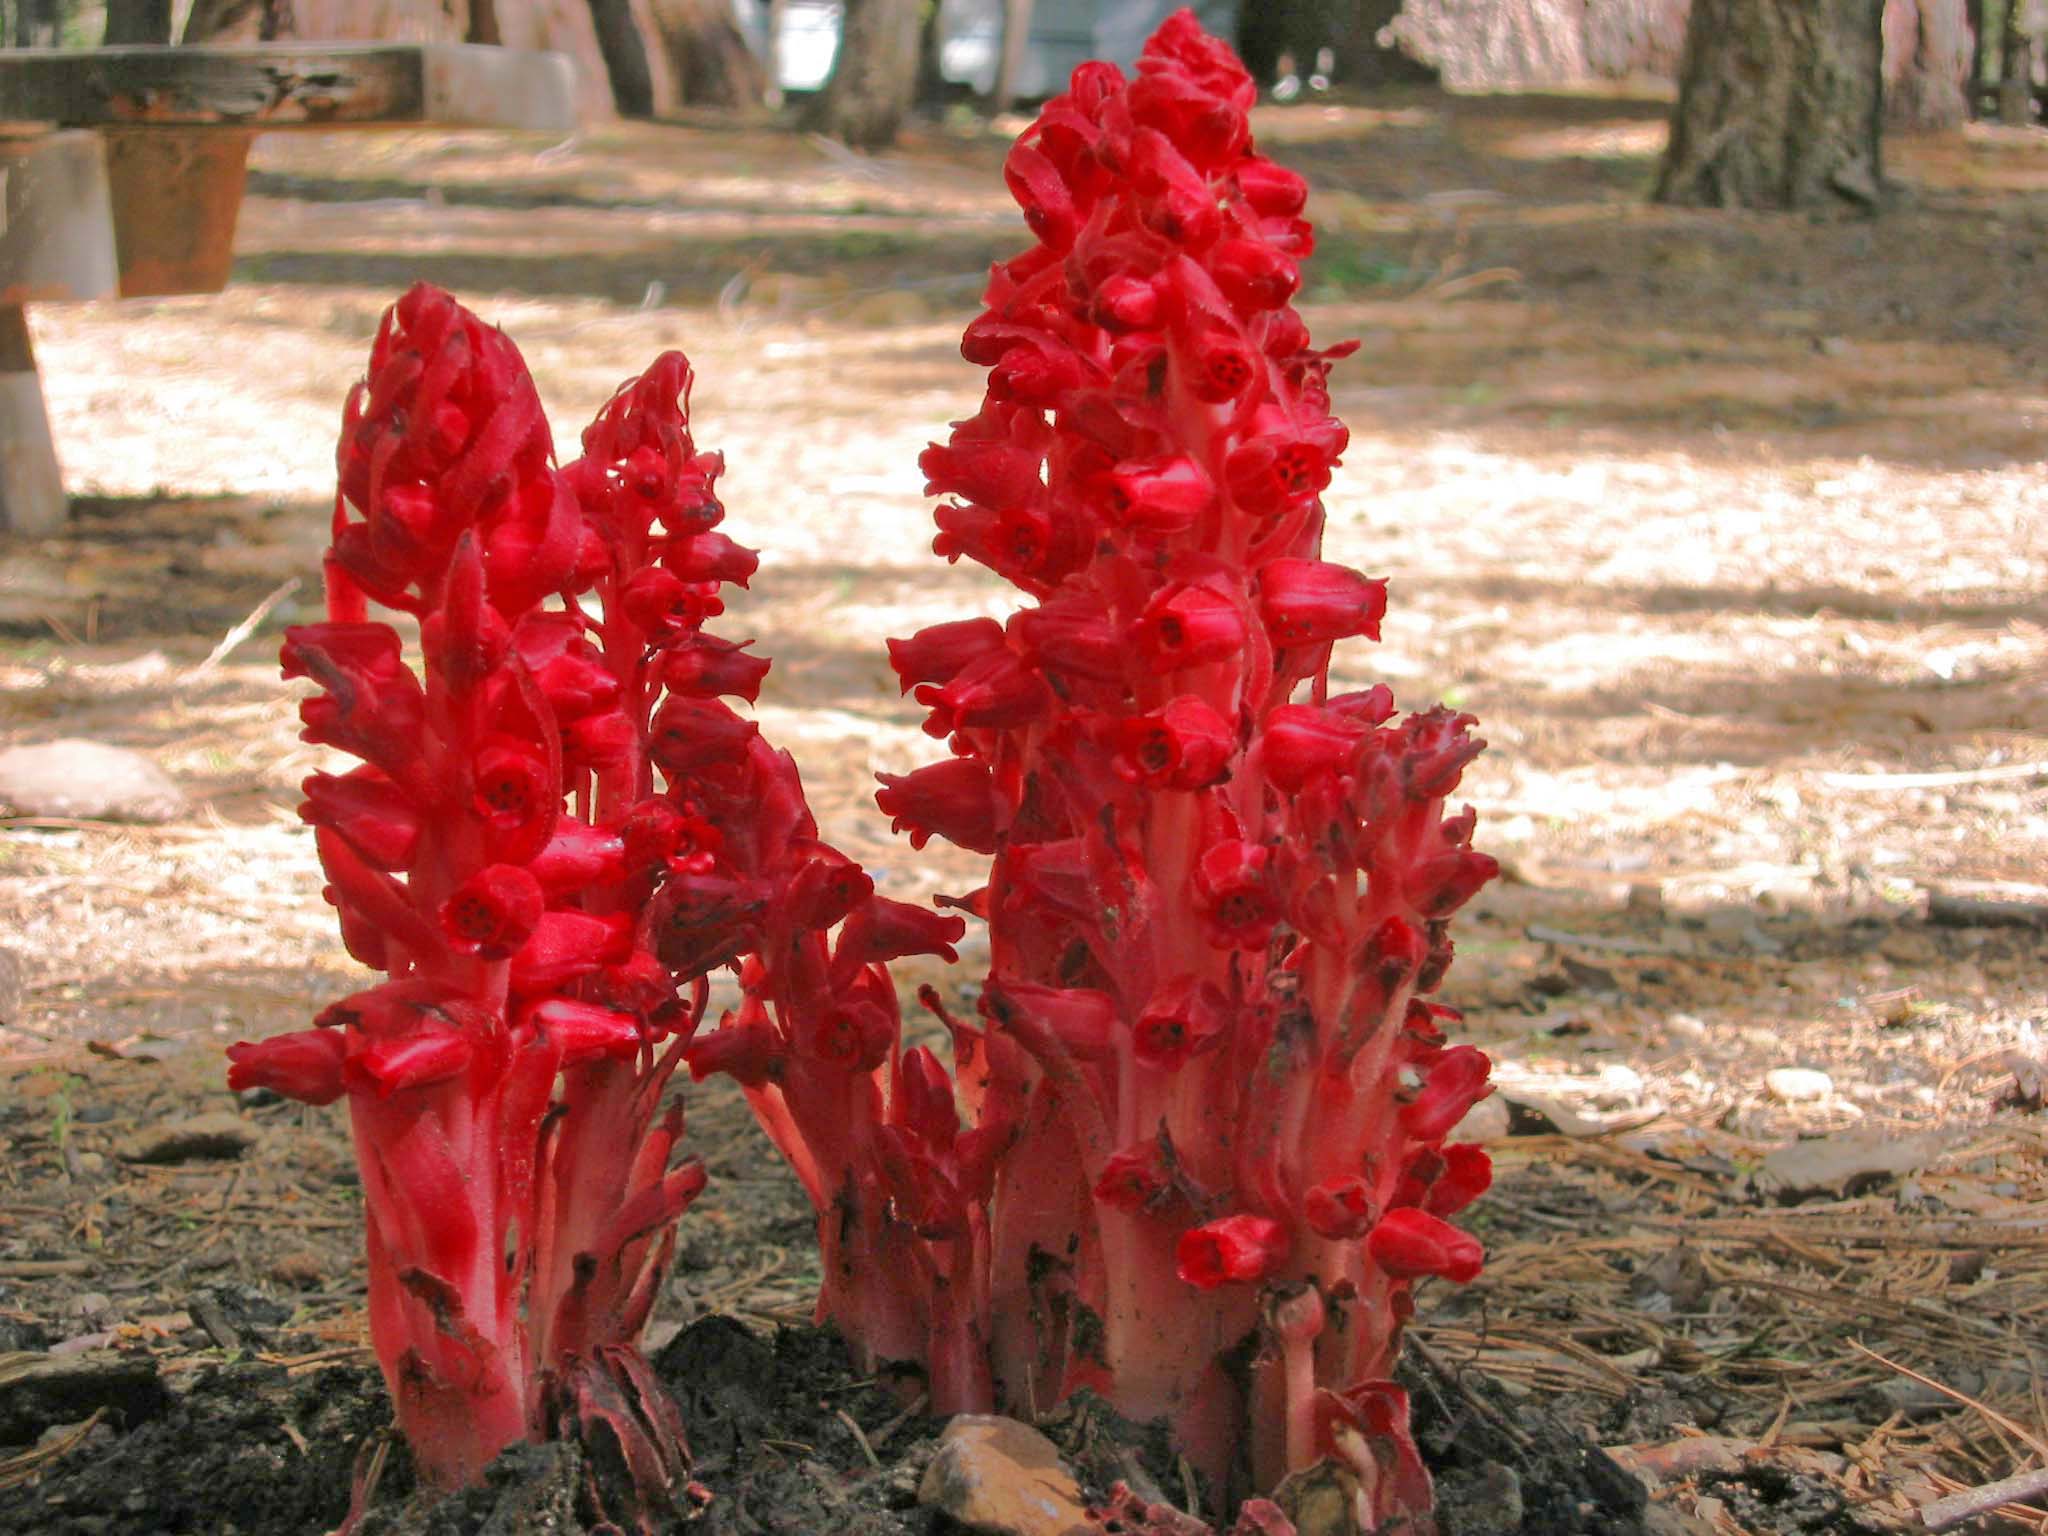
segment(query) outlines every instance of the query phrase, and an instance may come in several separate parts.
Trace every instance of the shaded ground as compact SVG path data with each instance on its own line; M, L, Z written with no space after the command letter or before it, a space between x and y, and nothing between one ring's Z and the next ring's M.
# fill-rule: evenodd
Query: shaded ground
M1858 1344L2032 1424L2048 1263L2048 1133L2032 1109L2000 1106L2048 1022L2039 931L1928 923L1927 893L2048 902L2048 330L2048 137L1994 133L1894 147L1900 207L1876 223L1818 223L1642 207L1663 112L1654 102L1420 96L1271 115L1260 135L1313 178L1324 241L1309 283L1316 334L1366 342L1333 383L1355 441L1330 496L1331 554L1395 578L1386 644L1339 657L1343 682L1386 678L1414 705L1445 698L1480 715L1494 747L1467 782L1509 876L1470 911L1451 988L1520 1105L1483 1215L1491 1266L1420 1330L1433 1359L1521 1411L1554 1403L1592 1439L1671 1470L1663 1445L1695 1430L1725 1439L1654 1505L1680 1530L1878 1529L1936 1490L2027 1463L2019 1435L1858 1351ZM36 339L79 516L64 538L0 545L0 738L96 737L146 750L192 794L193 814L164 828L0 821L0 944L20 962L20 996L0 985L0 1349L82 1340L162 1357L173 1378L253 1360L282 1382L365 1381L353 1176L338 1122L292 1105L247 1106L258 1140L238 1161L138 1167L111 1155L120 1138L163 1117L221 1107L219 1045L292 1025L352 983L294 806L296 781L318 763L269 664L274 628L311 612L338 408L385 302L415 275L450 284L520 342L564 438L659 347L684 346L698 366L700 442L726 451L732 533L765 549L762 580L724 625L777 657L760 716L802 762L827 834L909 898L973 883L973 859L912 857L871 810L871 773L926 761L931 745L887 681L881 638L1005 603L995 582L932 560L916 450L979 394L955 347L986 262L1021 243L990 138L940 136L871 162L783 135L670 128L611 129L561 146L429 136L261 144L233 289L217 298L36 310ZM801 1201L733 1099L693 1098L693 1139L717 1177L687 1221L666 1329L706 1312L771 1323L804 1317L815 1281ZM58 1529L63 1467L125 1454L111 1418L0 1479L32 1478L0 1528ZM276 1466L341 1498L363 1415L268 1433ZM219 1286L252 1286L285 1305L233 1351L202 1320ZM1834 1190L1767 1158L1804 1137L1861 1135ZM294 576L258 640L201 672L219 637ZM1825 1071L1822 1095L1790 1103L1764 1083L1781 1066ZM852 1436L824 1460L857 1471Z

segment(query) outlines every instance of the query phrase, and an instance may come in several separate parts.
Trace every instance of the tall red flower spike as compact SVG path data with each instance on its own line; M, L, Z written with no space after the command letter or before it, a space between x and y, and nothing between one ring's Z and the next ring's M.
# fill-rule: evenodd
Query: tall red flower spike
M992 951L977 1069L1015 1144L994 1177L989 1294L995 1387L1020 1412L1088 1384L1138 1419L1166 1415L1199 1468L1269 1488L1286 1472L1332 1456L1355 1478L1363 1527L1429 1520L1430 1491L1390 1374L1417 1279L1475 1275L1480 1247L1444 1219L1486 1187L1485 1154L1443 1140L1488 1084L1486 1058L1443 1039L1453 1011L1428 1001L1451 960L1448 919L1496 869L1470 846L1473 815L1444 807L1481 742L1447 709L1397 718L1387 689L1331 697L1326 678L1335 641L1378 637L1386 585L1321 559L1322 493L1346 441L1324 381L1343 347L1317 353L1290 302L1312 242L1301 179L1253 152L1247 117L1255 87L1227 49L1182 11L1151 39L1131 81L1106 64L1084 64L1011 151L1006 175L1038 243L996 269L962 352L990 370L984 406L922 460L939 507L937 553L981 561L1033 599L1008 620L942 624L890 645L894 666L954 755L886 783L877 800L917 845L933 834L995 857L987 887L966 903L988 919Z

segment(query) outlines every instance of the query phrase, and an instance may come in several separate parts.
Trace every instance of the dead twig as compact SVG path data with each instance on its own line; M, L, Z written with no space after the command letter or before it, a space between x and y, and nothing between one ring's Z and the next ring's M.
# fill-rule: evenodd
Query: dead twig
M289 578L270 593L241 621L229 630L208 655L185 675L186 682L200 681L208 676L239 646L248 639L276 607L296 592L302 583L295 575Z
M2037 1468L1973 1489L1945 1496L1923 1506L1920 1512L1922 1522L1929 1531L1940 1532L2008 1505L2025 1504L2048 1495L2048 1468Z
M1820 774L1821 782L1831 788L1854 790L1878 790L1946 787L2048 776L2048 761L2003 765L1973 770L1885 773L1860 773L1831 772Z

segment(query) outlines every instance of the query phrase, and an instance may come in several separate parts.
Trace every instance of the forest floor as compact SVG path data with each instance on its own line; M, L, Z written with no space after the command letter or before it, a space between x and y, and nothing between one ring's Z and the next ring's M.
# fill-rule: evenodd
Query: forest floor
M1428 1295L1418 1333L1454 1420L1514 1423L1542 1407L1655 1480L1656 1529L1718 1533L1911 1529L1925 1499L2042 1461L2042 1318L2048 1311L2048 946L2040 929L1930 912L1930 899L2048 903L2048 134L1988 131L1889 146L1895 205L1855 222L1648 207L1665 104L1622 97L1457 98L1421 93L1259 112L1261 143L1310 176L1322 239L1305 294L1317 338L1364 340L1332 382L1353 443L1329 495L1329 554L1393 579L1385 643L1339 651L1339 681L1474 711L1492 745L1465 785L1507 874L1465 913L1449 992L1505 1083L1496 1193L1474 1214L1490 1263L1472 1288ZM294 1026L361 979L337 943L295 786L324 756L295 740L297 690L275 676L275 629L314 614L339 409L385 304L416 277L452 287L523 348L565 445L619 381L671 346L695 361L698 442L726 453L728 532L764 551L762 575L721 626L776 657L758 717L799 759L826 835L906 899L976 884L975 859L911 856L871 806L872 774L928 761L933 747L887 673L881 641L936 619L1006 611L1004 588L932 557L917 451L978 400L980 377L956 352L988 262L1023 243L988 130L930 127L900 152L866 160L797 135L709 122L600 129L561 144L442 134L259 143L231 289L217 297L35 309L34 334L77 515L60 537L0 543L0 743L83 737L143 751L179 783L188 808L163 825L0 817L0 1349L143 1366L109 1394L10 1419L12 1355L0 1360L0 1530L319 1530L340 1518L357 1443L382 1421L363 1333L358 1197L340 1116L227 1096L220 1047ZM732 1096L693 1093L691 1139L715 1177L688 1218L657 1343L732 1356L755 1384L819 1343L675 1328L711 1313L762 1326L804 1319L816 1284L802 1199ZM922 1530L895 1459L931 1428L858 1391L764 1437L759 1455L821 1466L867 1500L729 1529ZM133 1163L133 1141L182 1116L240 1113L240 1156ZM221 1445L141 1441L212 1404ZM209 661L222 637L271 597L258 638ZM871 1472L850 1422L896 1437ZM1514 1524L1451 1499L1458 1529Z

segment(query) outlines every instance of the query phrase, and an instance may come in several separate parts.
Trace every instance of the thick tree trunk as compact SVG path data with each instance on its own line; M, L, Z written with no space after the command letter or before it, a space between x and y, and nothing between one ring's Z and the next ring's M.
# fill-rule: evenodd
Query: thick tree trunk
M2019 127L2029 126L2033 116L2033 42L2026 30L2026 7L2021 0L2008 0L2004 19L1999 96L1999 117L2002 124Z
M163 45L172 41L172 8L170 0L108 0L106 23L102 46Z
M912 104L917 80L921 22L919 0L845 0L840 43L833 71L811 114L811 127L857 148L880 149L893 143Z
M1973 48L1967 0L1917 0L1909 7L1901 7L1896 19L1905 35L1889 37L1886 43L1907 55L1903 65L1890 71L1893 83L1886 104L1886 116L1894 126L1917 131L1940 131L1960 127L1969 114L1966 90Z
M1881 198L1882 32L1883 0L1695 0L1686 35L1677 109L1656 195L1662 203L1784 209L1844 206L1874 211Z
M771 74L749 47L735 23L729 0L652 0L653 15L676 76L681 100L688 105L739 109L752 108L765 100Z
M617 111L625 118L652 118L654 106L652 76L646 53L646 43L635 21L629 0L588 0L599 49L605 65Z

